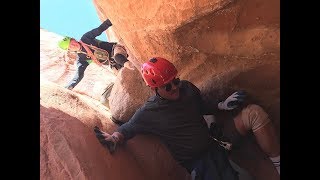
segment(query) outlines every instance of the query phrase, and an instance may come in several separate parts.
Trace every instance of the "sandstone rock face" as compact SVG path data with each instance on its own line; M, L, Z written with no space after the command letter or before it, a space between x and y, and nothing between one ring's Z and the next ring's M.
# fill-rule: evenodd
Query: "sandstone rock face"
M129 146L120 146L112 156L97 140L93 131L93 126L98 126L106 132L112 133L117 127L108 117L108 113L103 105L89 97L68 90L53 83L49 82L41 81L40 92L41 90L40 101L40 179L115 179L123 180L134 179L132 180L154 179L158 180L167 179L173 180L178 179L190 179L189 175L183 168L176 164L165 147L161 144L159 140L148 137L137 137L130 141Z
M94 104L86 103L85 97L51 84L42 83L41 89L40 114L40 178L43 179L121 179L144 179L143 172L138 166L134 158L128 153L119 151L119 155L113 156L100 145L93 131L93 126L96 125L102 127L102 122L104 124L108 123L112 124L110 120L106 119L103 114L103 109L95 108ZM112 127L104 128L107 129L114 129L115 125ZM125 168L127 173L122 173ZM58 100L53 103L52 99Z
M113 117L123 122L127 122L131 118L135 112L152 94L152 93L149 87L147 87L142 78L139 71L136 68L132 69L124 68L120 70L117 76L117 80L116 80L110 95L110 111Z

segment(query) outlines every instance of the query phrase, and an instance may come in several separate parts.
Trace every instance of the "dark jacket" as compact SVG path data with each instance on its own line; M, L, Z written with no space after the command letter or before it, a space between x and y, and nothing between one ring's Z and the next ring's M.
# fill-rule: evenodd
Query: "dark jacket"
M118 131L124 135L125 141L133 137L137 134L142 133L150 134L158 136L168 148L173 156L180 164L190 160L206 151L209 143L208 129L203 118L202 101L198 88L188 81L181 81L180 91L180 95L179 99L175 101L171 101L159 98L158 96L151 97L141 108L137 110L133 117L126 123L119 127Z
M136 112L128 122L120 126L117 131L124 135L124 140L126 141L138 134L149 134L157 136L167 147L175 160L189 171L195 170L196 175L196 179L207 180L211 179L224 180L237 180L237 174L230 165L227 154L224 150L209 138L209 131L205 122L203 115L217 111L217 105L208 108L201 96L200 91L197 87L190 82L183 80L180 85L180 97L174 101L163 99L157 96L152 97L139 109Z

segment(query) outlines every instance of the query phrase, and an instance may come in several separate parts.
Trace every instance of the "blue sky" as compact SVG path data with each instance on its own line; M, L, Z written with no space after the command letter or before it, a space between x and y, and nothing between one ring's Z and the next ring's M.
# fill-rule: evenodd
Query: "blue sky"
M88 31L99 26L101 23L95 8L92 0L40 0L40 27L52 32L59 34L63 36L67 35L73 37L78 40L80 40L81 36ZM102 34L96 38L104 41L108 41L105 33L102 33Z

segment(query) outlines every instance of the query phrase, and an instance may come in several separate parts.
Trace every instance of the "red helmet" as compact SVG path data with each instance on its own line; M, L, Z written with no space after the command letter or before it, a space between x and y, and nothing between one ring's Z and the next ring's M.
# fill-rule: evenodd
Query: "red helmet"
M167 60L163 58L159 57L154 57L156 58L151 58L148 62L144 63L141 68L141 73L146 84L152 88L163 86L165 84L169 82L176 77L177 73L177 70L173 64Z

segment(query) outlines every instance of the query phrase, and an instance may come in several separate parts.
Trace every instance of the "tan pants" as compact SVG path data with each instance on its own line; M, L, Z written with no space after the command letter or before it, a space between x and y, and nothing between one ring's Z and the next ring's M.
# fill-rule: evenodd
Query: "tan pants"
M241 118L245 127L247 130L251 130L254 132L258 130L263 127L270 122L270 120L267 113L259 106L254 104L251 104L249 105L241 111Z
M269 120L268 115L260 106L254 104L250 104L243 109L242 110L238 116L240 116L245 127L248 131L252 131L254 132L258 130L263 127L270 122L270 118ZM226 138L232 143L234 147L237 146L237 147L241 145L244 139L242 135L237 130L234 122L234 118L230 117L226 119L222 119L223 125L223 133Z

